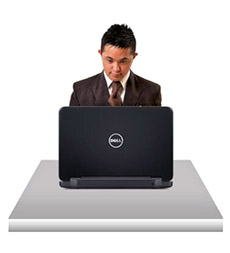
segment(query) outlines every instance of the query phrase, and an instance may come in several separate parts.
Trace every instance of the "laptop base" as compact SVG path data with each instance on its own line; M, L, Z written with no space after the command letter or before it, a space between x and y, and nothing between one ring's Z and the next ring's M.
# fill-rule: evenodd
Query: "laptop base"
M163 182L161 178L139 177L83 177L79 178L71 178L70 181L60 181L59 183L61 187L68 188L78 189L83 188L91 188L100 189L107 188L105 189L112 188L145 188L155 189L162 188L167 188L172 186L172 181L164 181Z

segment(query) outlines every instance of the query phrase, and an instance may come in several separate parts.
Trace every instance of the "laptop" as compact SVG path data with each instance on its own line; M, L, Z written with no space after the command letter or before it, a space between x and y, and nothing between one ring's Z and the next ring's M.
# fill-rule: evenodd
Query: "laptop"
M173 170L173 111L168 107L130 107L64 107L59 110L59 172L60 186L67 188L165 188L172 186Z

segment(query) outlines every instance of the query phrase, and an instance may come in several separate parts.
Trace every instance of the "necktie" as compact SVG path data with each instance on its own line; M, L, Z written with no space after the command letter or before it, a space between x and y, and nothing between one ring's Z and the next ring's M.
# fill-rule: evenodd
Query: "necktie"
M112 106L121 106L122 104L121 95L121 91L122 93L123 88L120 82L118 80L117 82L114 82L111 84L112 88L112 92L108 100L109 104Z

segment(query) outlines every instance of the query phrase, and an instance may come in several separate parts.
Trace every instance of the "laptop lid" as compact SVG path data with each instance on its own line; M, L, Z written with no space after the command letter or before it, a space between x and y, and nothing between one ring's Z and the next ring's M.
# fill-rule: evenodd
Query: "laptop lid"
M164 181L168 181L172 179L173 175L173 111L168 107L62 107L59 112L59 178L63 181L68 181L72 178L91 177L147 177L160 178Z

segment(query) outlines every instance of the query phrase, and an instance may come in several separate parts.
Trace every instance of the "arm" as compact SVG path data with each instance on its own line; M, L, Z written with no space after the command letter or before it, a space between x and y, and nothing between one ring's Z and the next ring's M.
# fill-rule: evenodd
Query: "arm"
M76 93L75 88L71 96L70 100L70 104L68 105L73 106L80 106L80 104L77 98L77 97Z
M156 97L155 104L157 106L161 106L162 97L161 94L161 88L159 85L159 91Z

